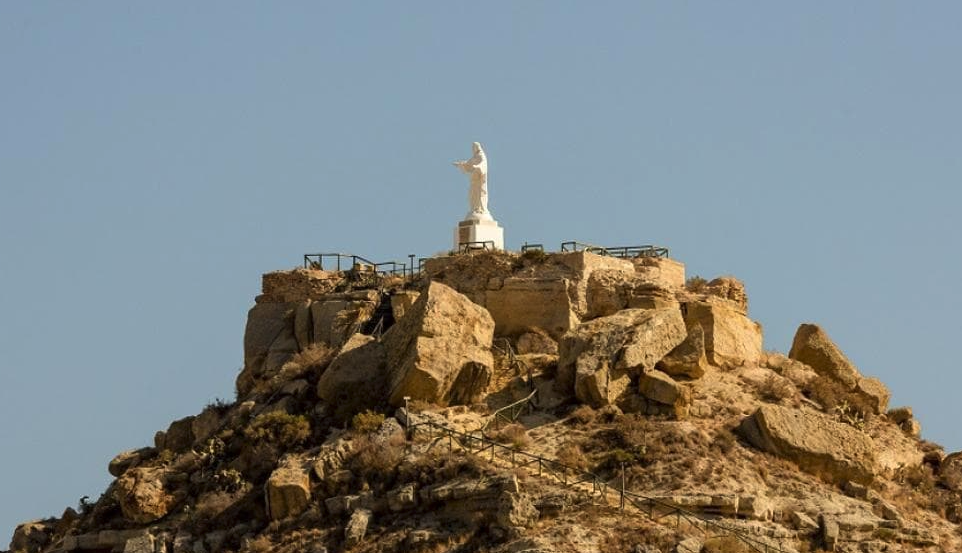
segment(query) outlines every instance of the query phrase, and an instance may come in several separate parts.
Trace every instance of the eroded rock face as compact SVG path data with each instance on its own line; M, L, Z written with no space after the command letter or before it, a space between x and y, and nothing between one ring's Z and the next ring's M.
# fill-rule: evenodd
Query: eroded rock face
M52 525L40 520L21 523L16 528L10 544L10 553L40 553L46 547L50 540L51 535L54 530Z
M636 279L629 293L627 307L632 308L658 309L671 307L678 308L678 302L672 289L653 284L640 281Z
M308 470L300 466L289 464L278 468L272 473L265 485L265 494L268 513L272 520L280 520L300 514L307 507L311 497L309 475Z
M845 384L849 389L854 389L861 375L854 365L819 326L814 324L801 324L796 332L791 349L789 353L789 358L806 364L821 376L827 377Z
M587 307L586 320L611 315L627 307L634 275L623 270L601 269L591 273L587 285Z
M760 449L795 462L801 469L831 481L839 483L849 480L864 484L871 483L877 471L876 447L870 438L858 430L815 411L788 408L774 405L762 405L754 414L744 420L738 430L751 444Z
M404 396L443 405L452 401L452 388L456 381L461 380L455 399L462 399L479 394L483 389L468 389L472 386L486 386L493 367L493 357L490 350L494 332L494 321L487 311L447 286L431 281L407 314L384 334L383 341L387 354L388 377L387 386L389 402L394 406L404 405Z
M361 326L371 318L377 305L376 297L369 299L331 299L312 303L310 307L313 324L313 343L324 343L334 348L339 348L354 334L359 331Z
M558 384L562 390L572 390L579 400L596 408L613 403L628 389L631 377L654 368L655 364L685 339L686 331L680 312L676 309L625 309L616 314L584 323L564 336L560 345Z
M708 362L705 350L705 343L704 332L701 326L695 326L688 331L686 339L669 353L656 365L657 369L671 376L680 376L692 379L697 379L703 376L708 366Z
M748 300L744 285L740 280L732 277L720 277L713 280L707 284L705 292L710 295L716 296L727 300L731 302L743 313L747 314L748 308Z
M673 259L664 258L640 257L631 260L639 280L661 287L671 289L680 289L684 287L685 279L685 265Z
M290 334L290 338L296 349L296 340L293 335L294 304L265 302L257 303L249 312L244 337L244 368L238 377L237 384L238 392L242 395L248 393L253 386L254 382L264 371L264 366L274 342L287 330ZM280 344L274 356L280 349Z
M139 524L148 524L165 516L176 500L165 488L167 476L166 470L160 467L141 468L137 467L129 470L116 480L116 486L114 490L115 498L120 505L124 517L130 521Z
M419 292L413 291L398 291L390 297L392 313L395 321L400 320L410 309L416 301L419 295Z
M762 353L762 330L760 325L747 317L735 307L719 301L697 301L683 304L684 321L690 330L700 325L704 332L706 354L710 364L721 367L731 367L758 363Z
M497 334L502 335L510 335L523 332L532 327L542 328L554 337L558 337L578 324L579 320L569 294L570 281L563 278L505 278L501 289L486 292L485 306L497 324Z

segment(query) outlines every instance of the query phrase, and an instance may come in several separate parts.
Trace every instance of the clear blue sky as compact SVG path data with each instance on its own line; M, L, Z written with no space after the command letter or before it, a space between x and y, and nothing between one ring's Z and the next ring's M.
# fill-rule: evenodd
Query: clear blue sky
M641 2L283 2L35 2L0 2L0 495L0 542L19 520L58 514L85 494L97 498L108 482L107 461L121 450L145 445L173 419L197 412L215 397L232 398L245 320L263 272L295 266L304 252L341 249L381 260L447 250L453 226L466 210L467 183L449 161L469 157L471 141L482 141L489 156L491 209L505 227L508 246L575 239L610 245L654 243L668 246L693 275L736 274L748 284L752 315L766 327L766 347L786 352L799 322L820 322L864 372L878 376L893 389L893 403L913 405L927 438L962 449L959 355L962 140L961 4L954 2L659 3Z

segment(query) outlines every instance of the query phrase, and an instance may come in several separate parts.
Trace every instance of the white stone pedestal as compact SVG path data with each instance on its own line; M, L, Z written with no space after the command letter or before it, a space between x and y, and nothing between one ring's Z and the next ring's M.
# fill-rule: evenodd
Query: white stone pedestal
M472 213L464 220L459 222L454 234L454 247L457 252L460 248L460 244L471 242L493 242L495 250L504 250L504 229L493 218L489 213L482 214ZM476 247L481 249L481 244L477 244Z

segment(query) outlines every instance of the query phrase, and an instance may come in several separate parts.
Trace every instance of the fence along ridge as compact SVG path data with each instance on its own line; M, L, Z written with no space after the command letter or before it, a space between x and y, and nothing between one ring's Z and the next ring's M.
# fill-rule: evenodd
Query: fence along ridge
M432 421L427 421L411 424L411 414L407 413L407 434L419 427L426 427L448 437L449 449L453 449L452 441L455 437L474 455L472 442L478 442L477 456L480 457L490 449L490 460L495 461L497 447L510 454L512 464L518 466L516 458L520 457L530 459L520 467L527 467L537 462L539 466L538 476L542 477L542 470L546 470L557 478L564 487L571 488L580 484L590 483L593 489L592 496L596 493L605 498L610 487L606 481L594 473L569 466L555 459L517 449L511 446L500 443L485 436L482 429L478 437ZM771 545L745 532L721 523L663 500L625 489L623 481L619 493L622 511L627 503L655 523L662 524L661 519L674 515L679 522L682 518L706 534L709 528L737 539L759 553L790 553L786 550ZM655 517L657 507L664 509L666 513ZM578 478L568 482L568 471ZM563 476L558 477L558 468ZM647 511L642 505L647 504ZM779 539L774 536L769 536L773 539Z

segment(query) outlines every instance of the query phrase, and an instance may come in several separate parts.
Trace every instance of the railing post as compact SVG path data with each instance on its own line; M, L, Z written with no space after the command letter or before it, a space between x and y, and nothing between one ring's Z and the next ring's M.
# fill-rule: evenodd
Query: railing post
M625 504L625 464L623 461L621 464L621 479L620 502L620 510L624 512Z

